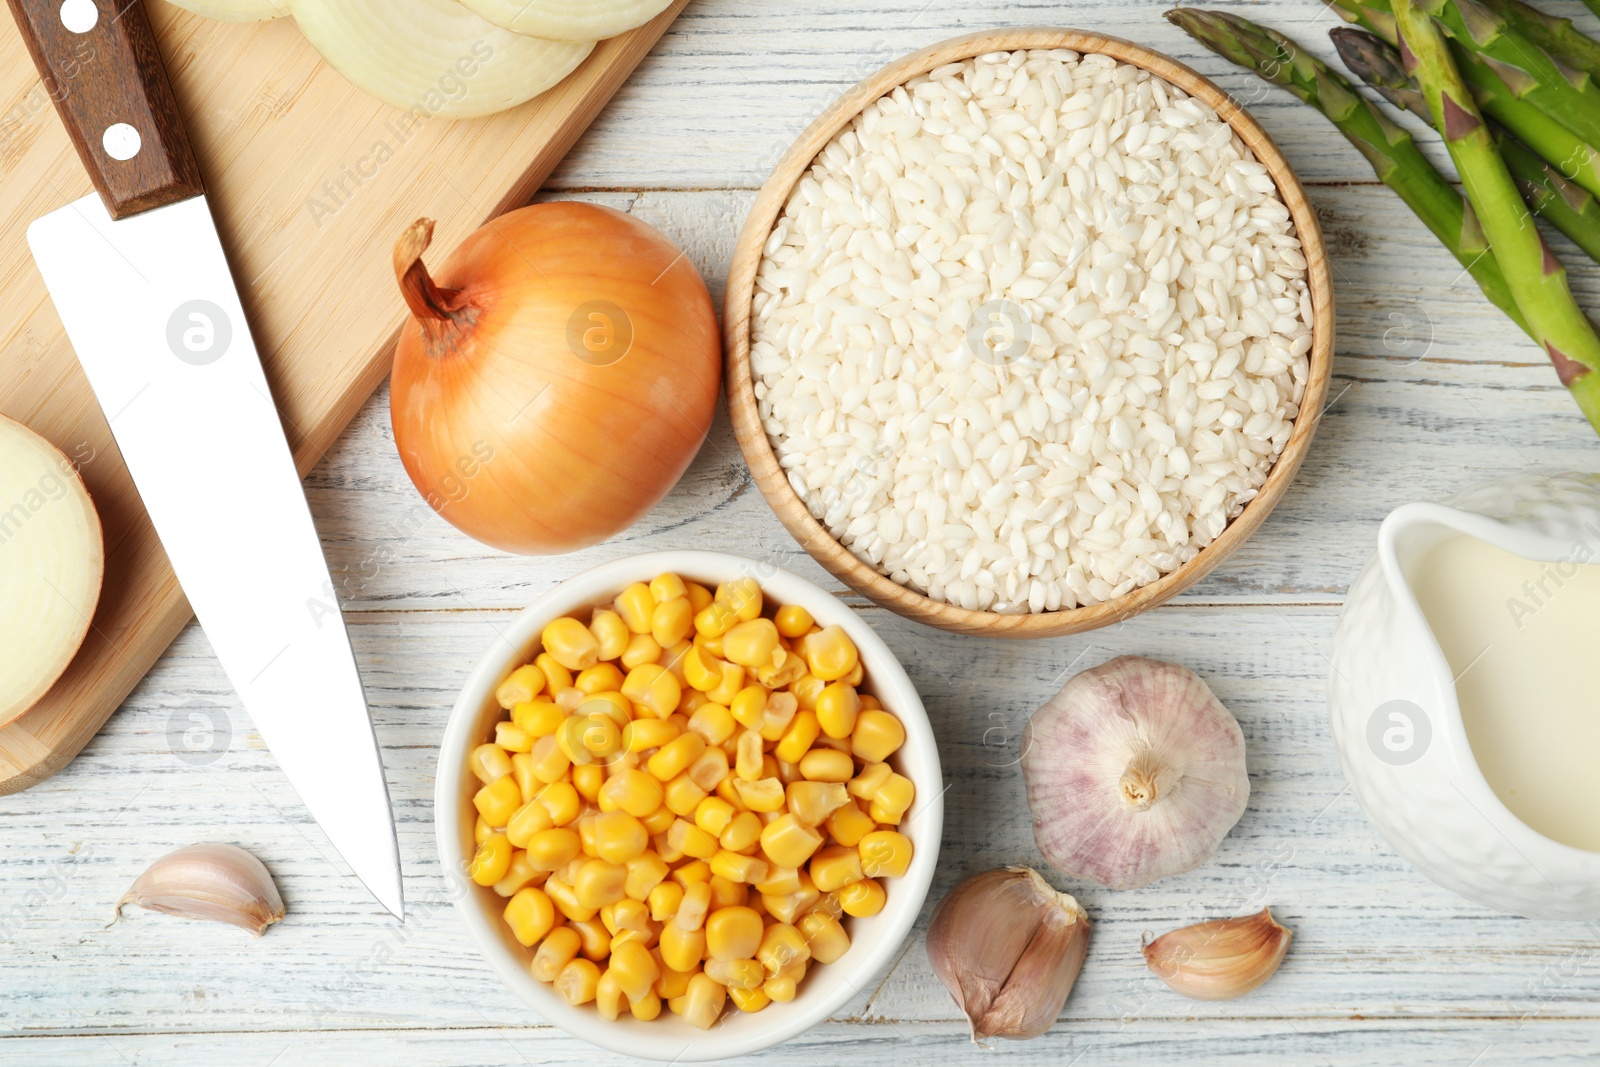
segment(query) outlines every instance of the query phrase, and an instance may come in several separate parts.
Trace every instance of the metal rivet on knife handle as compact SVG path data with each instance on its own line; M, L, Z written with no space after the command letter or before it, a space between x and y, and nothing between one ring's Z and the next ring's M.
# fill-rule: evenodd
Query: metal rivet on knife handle
M34 62L84 165L111 216L119 219L202 194L203 182L151 28L141 1L134 0L114 18L102 18L98 6L111 0L96 0L93 21L78 0L7 0ZM132 128L133 137L111 133L118 125Z

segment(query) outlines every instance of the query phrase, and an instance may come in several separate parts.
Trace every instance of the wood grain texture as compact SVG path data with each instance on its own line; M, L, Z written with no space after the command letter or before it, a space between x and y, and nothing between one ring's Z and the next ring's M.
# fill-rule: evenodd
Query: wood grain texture
M1333 358L1335 314L1330 270L1318 220L1293 169L1267 133L1239 103L1197 72L1169 57L1120 38L1077 30L1021 28L968 34L924 48L885 66L839 97L797 139L759 191L735 249L724 298L725 382L734 434L758 488L792 536L833 575L875 603L911 619L957 633L1012 638L1030 638L1079 633L1118 623L1171 599L1212 571L1255 532L1287 491L1313 439L1327 393ZM895 582L848 550L815 518L782 469L761 420L750 365L752 299L763 250L780 213L819 152L870 105L906 81L950 63L992 52L1054 48L1104 55L1147 70L1214 109L1268 170L1289 210L1307 262L1313 319L1308 378L1292 433L1258 493L1216 539L1178 569L1111 601L1053 612L1010 614L972 610L931 598Z
M1293 100L1197 49L1159 17L1166 0L1021 1L979 9L960 0L800 0L786 4L696 0L546 186L640 216L685 248L719 301L738 232L776 158L830 100L894 56L981 25L1071 22L1134 38L1193 64L1247 103L1298 168L1322 223L1339 301L1337 351L1322 426L1293 487L1256 536L1193 588L1128 623L1081 636L1014 643L952 635L892 617L832 578L794 542L753 487L724 412L681 485L631 531L583 553L548 559L513 558L472 543L422 505L395 455L381 389L325 448L306 485L369 689L393 793L412 909L404 928L385 918L328 847L249 724L200 631L191 626L71 768L33 790L0 800L0 1063L45 1067L166 1065L463 1067L624 1063L540 1023L484 969L449 907L431 836L435 744L459 685L498 627L547 588L601 561L656 548L707 547L775 561L846 597L900 656L929 706L950 786L937 897L967 873L1010 862L1037 862L1013 750L1022 718L1075 670L1126 651L1182 661L1206 677L1243 724L1254 788L1251 806L1212 864L1136 892L1112 893L1054 879L1082 897L1096 925L1088 963L1059 1024L1046 1036L989 1054L972 1048L915 935L901 961L829 1023L751 1062L921 1067L973 1064L996 1055L1029 1067L1195 1064L1200 1067L1585 1065L1600 1042L1600 931L1578 924L1516 920L1468 904L1425 881L1377 837L1347 791L1327 734L1325 650L1344 591L1373 548L1378 520L1402 501L1439 497L1500 474L1598 468L1595 439L1538 350L1497 312L1334 130ZM239 842L264 857L282 887L290 915L262 940L135 911L107 932L109 905L154 855L208 836ZM1177 1000L1141 969L1139 936L1264 903L1297 933L1283 971L1256 996L1220 1005ZM1310 0L1264 0L1239 9L1329 56L1319 34L1333 22ZM1600 313L1600 270L1556 239L1584 305ZM0 114L0 180L17 180L4 163L37 123ZM1540 6L1600 30L1576 0L1533 0Z
M527 200L688 1L679 0L649 25L602 44L560 87L514 110L474 122L430 119L427 100L399 113L355 90L317 58L288 21L233 25L195 18L164 2L151 9L181 113L187 117L202 171L214 179L210 201L291 447L303 473L315 464L386 373L403 309L389 267L389 248L402 227L418 216L441 217L440 241L451 247L481 222ZM89 182L26 59L20 34L0 32L0 99L22 100L0 131L0 410L39 431L76 462L102 515L107 547L106 582L87 642L50 694L0 731L0 794L27 788L60 769L90 738L191 616L22 239L27 222L81 194ZM29 0L41 11L55 0Z
M115 11L97 12L94 24L86 29L67 29L62 5L53 0L9 0L12 13L44 86L85 169L113 218L123 218L204 193L204 186L182 114L173 94L156 38L141 0L132 0ZM115 124L130 125L141 139L136 154L126 159L113 158L103 141L107 130Z

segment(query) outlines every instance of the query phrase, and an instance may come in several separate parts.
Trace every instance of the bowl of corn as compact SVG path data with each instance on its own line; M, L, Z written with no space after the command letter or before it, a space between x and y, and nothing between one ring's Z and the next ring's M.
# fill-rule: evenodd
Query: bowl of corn
M770 565L719 552L650 553L608 563L563 583L518 616L474 667L447 723L436 782L436 831L443 868L459 888L456 906L486 962L542 1018L605 1049L649 1059L695 1062L748 1054L778 1043L829 1017L885 968L911 930L931 884L942 828L942 780L936 745L921 701L897 658L854 612L816 585Z

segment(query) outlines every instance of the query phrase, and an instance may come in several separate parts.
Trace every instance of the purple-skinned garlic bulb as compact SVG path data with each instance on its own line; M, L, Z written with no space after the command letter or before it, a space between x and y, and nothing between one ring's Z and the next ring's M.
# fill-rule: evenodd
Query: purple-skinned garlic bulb
M1064 874L1116 889L1140 888L1166 876L1188 871L1207 861L1246 809L1250 791L1243 736L1236 720L1197 675L1183 666L1126 655L1076 675L1030 718L1021 761L1037 845L1047 860Z

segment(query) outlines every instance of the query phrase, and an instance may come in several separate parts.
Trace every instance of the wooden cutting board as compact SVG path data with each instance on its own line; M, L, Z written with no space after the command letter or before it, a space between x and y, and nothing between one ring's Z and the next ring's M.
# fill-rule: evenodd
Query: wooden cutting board
M448 250L487 219L526 202L689 0L679 0L652 23L602 44L561 86L512 111L469 122L430 117L426 99L412 112L397 111L357 91L319 59L288 19L248 25L202 20L160 0L146 2L207 183L209 198L282 420L302 475L314 466L386 374L403 309L390 265L390 247L405 225L422 215L438 220L435 248ZM92 190L12 22L0 18L0 411L40 432L77 463L103 519L107 557L105 586L85 645L52 691L35 707L0 729L0 795L25 789L63 768L90 739L192 617L26 247L25 229L32 220Z

